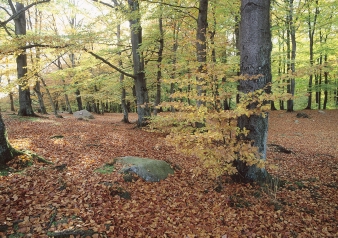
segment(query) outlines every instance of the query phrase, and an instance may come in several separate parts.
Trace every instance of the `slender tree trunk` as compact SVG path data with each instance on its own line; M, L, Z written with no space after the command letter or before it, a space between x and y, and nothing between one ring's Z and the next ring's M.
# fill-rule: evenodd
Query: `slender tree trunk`
M250 77L258 75L263 75L257 79L240 80L239 91L246 94L264 88L267 84L271 82L271 52L272 46L271 42L270 21L270 0L263 1L257 0L241 0L240 44L241 55L240 59L241 65L240 69L242 75ZM267 144L268 120L268 114L265 118L261 115L253 115L249 117L243 115L238 120L238 127L242 129L245 128L249 130L249 135L243 136L245 140L252 141L253 145L257 147L263 161L266 159ZM238 171L236 178L242 181L256 181L265 179L267 173L265 169L261 169L254 165L250 166L238 160L234 163ZM254 109L258 104L252 103L248 109Z
M78 109L79 111L83 109L82 99L81 97L80 90L77 88L75 92L76 96L76 98Z
M295 73L295 69L296 49L296 38L295 33L294 16L293 10L294 6L294 2L293 0L289 0L289 29L291 41L290 63L290 68L292 75L290 75L290 77L288 81L287 92L294 96L295 90L295 79L293 74ZM294 108L294 103L293 98L292 98L287 101L287 111L290 112L294 111L293 106Z
M317 17L319 13L318 2L318 0L315 1L316 5L314 17L315 18L311 19L311 14L310 5L308 5L308 17L307 22L308 26L309 46L309 50L310 66L312 70L314 63L314 34L316 29ZM306 109L311 109L312 107L312 93L313 75L312 73L309 77L308 90L308 103ZM310 4L311 0L307 3Z
M121 120L125 123L129 123L129 118L128 109L126 103L126 90L124 84L124 74L121 73L120 76L121 94L121 106L123 114L123 119ZM121 28L119 24L117 27L117 39L119 45L121 40ZM123 64L121 58L119 61L119 67L122 68L123 68ZM121 52L119 52L119 55L121 55Z
M216 58L215 39L217 22L216 17L215 7L212 3L211 7L212 19L212 26L210 30L209 31L210 36L211 54L211 60L214 67L217 62ZM216 74L212 73L211 78L211 83L210 87L212 92L214 104L213 106L216 111L218 112L220 111L222 107L221 102L219 96L220 96L219 92L219 88L218 77Z
M35 84L33 88L33 89L35 92L38 98L38 100L40 108L42 114L48 114L46 110L45 104L44 103L43 96L40 89L40 84L39 80L36 80Z
M16 111L15 110L14 104L13 93L11 92L9 93L10 103L10 107L12 112Z
M66 92L64 95L65 98L66 108L69 114L72 114L73 113L72 110L69 100L68 95Z
M50 92L43 78L41 77L40 76L40 81L41 81L43 86L45 89L51 105L55 116L59 117L57 113L57 110L52 97Z
M173 37L172 54L173 52L172 61L172 66L173 64L172 72L170 75L171 79L174 80L176 76L176 69L177 55L176 57L178 46L178 35L180 28L180 24L175 20L173 27ZM173 82L171 82L170 87L170 95L172 95L175 93L175 83ZM172 105L170 111L173 112L175 111L175 109ZM170 102L173 102L174 100L175 99L171 96L170 97Z
M77 88L75 92L78 109L78 111L82 110L83 108L82 100L81 95L79 88ZM75 68L75 57L74 53L71 53L69 57L70 57L72 68ZM73 28L76 27L72 24L71 25L71 27ZM74 23L74 19L72 19L71 23L72 23ZM75 85L79 84L77 83L79 82L75 82Z
M159 41L158 57L157 62L157 69L156 88L156 94L153 113L156 117L158 110L157 106L160 104L161 100L161 84L162 74L161 65L163 57L164 42L163 33L164 35L163 28L163 23L162 16L160 16L159 20L158 18L159 25L160 37L158 41Z
M326 53L324 56L324 83L325 85L324 94L323 109L325 110L327 106L328 98L328 90L327 88L329 84L328 76L328 72L326 67L327 67L328 62L327 61L328 56Z
M321 108L321 92L322 76L322 70L320 69L319 72L316 77L317 78L316 81L316 101L318 108L319 111ZM323 57L321 53L320 56L318 60L319 62L320 67L322 66Z

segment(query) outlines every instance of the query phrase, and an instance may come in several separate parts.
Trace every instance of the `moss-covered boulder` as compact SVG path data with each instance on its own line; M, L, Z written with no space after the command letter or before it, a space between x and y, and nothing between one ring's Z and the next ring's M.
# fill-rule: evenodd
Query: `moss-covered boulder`
M163 180L167 178L169 174L173 174L174 172L173 168L171 168L170 164L164 161L151 159L147 158L136 157L130 156L125 156L127 157L123 157L117 158L116 162L124 164L124 166L121 170L121 172L126 173L134 173L145 180L151 182L157 182L161 180Z

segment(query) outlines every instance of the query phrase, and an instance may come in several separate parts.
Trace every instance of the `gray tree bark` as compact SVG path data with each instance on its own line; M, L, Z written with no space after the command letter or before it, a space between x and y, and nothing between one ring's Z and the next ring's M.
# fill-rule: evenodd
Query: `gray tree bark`
M157 69L156 88L156 94L153 113L156 117L158 110L157 106L160 104L161 100L161 84L162 74L161 65L163 57L164 41L164 39L163 34L164 36L163 27L163 20L161 15L159 19L158 19L160 35L159 41L159 45L157 63Z
M240 44L240 70L242 75L250 77L260 75L260 77L255 79L240 80L239 85L239 91L246 94L264 88L271 80L271 50L272 48L270 26L270 0L263 1L257 0L241 0ZM250 141L253 145L257 147L261 156L259 159L266 160L268 121L268 116L264 117L260 115L253 115L249 117L241 116L238 120L238 127L242 129L245 128L251 131L244 139ZM250 166L240 161L236 161L235 165L238 171L237 179L247 182L262 180L268 175L265 169L261 169L254 165ZM255 109L257 105L256 103L251 103L248 109Z
M123 114L123 119L121 120L125 123L129 123L129 115L127 106L126 101L126 90L124 84L124 74L121 73L120 76L121 94L121 106ZM121 27L119 24L117 27L117 37L118 45L120 44L121 38ZM123 63L121 59L119 59L119 67L122 68L123 68ZM119 55L121 55L121 52L119 52Z
M288 25L288 29L287 31L289 36L288 39L291 38L291 52L288 51L288 55L290 63L288 63L288 72L290 69L293 74L295 71L296 48L296 34L294 18L294 1L292 0L288 0L288 4L289 12L287 17L288 21L287 20ZM287 92L294 96L295 92L295 79L293 75L292 77L288 79L288 81ZM294 102L292 98L287 101L287 111L289 112L293 112ZM290 42L287 43L290 44Z
M208 0L199 0L199 12L197 22L196 46L197 52L197 60L200 64L199 68L198 69L198 73L206 73L205 67L207 56L206 33L208 25L207 19L208 7ZM199 76L197 78L197 94L200 98L201 97L205 94L205 80L203 77ZM198 107L205 103L205 101L201 99L197 100L197 102Z
M137 125L140 127L145 125L145 118L150 116L149 100L146 79L144 69L144 61L142 56L140 52L139 53L139 48L142 43L142 29L140 21L139 10L139 2L132 0L128 0L128 4L130 9L135 15L132 19L129 20L131 33L132 57L133 61L134 81L136 94L137 106L137 112L138 116Z
M16 156L16 151L13 149L8 141L7 134L4 122L3 121L1 113L0 114L0 167L3 166L12 159Z
M314 64L314 34L316 29L317 19L319 12L318 0L307 1L308 5L308 11L307 22L308 26L309 46L309 60L311 67L312 68ZM312 102L313 74L310 74L309 78L308 87L308 103L306 108L304 109L311 109L312 107ZM314 14L312 19L311 15L310 4L315 1L316 6Z
M42 114L48 114L46 110L46 108L44 104L43 96L40 89L40 81L38 80L36 80L36 82L33 88L33 89L36 94L37 95L40 108Z
M21 54L17 56L16 60L17 66L17 75L19 82L19 106L18 116L35 116L32 106L31 102L30 91L27 79L25 79L27 72L27 57L25 49ZM15 31L16 35L26 35L26 19L24 11L16 17L18 18L14 18L15 26ZM21 3L16 3L16 8L14 14L20 12L25 6Z
M52 107L52 109L54 113L55 116L58 117L62 117L58 115L56 107L51 94L43 78L41 76L40 79L44 88L45 88L48 98Z

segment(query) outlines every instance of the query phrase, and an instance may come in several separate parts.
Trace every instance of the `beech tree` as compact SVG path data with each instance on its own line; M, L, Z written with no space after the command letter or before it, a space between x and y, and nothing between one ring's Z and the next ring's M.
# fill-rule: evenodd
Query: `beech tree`
M255 0L241 0L240 44L240 71L244 79L239 81L239 91L244 94L248 94L265 88L271 81L271 50L272 48L270 26L270 0L265 1ZM249 116L243 115L238 119L238 127L242 129L246 128L250 132L246 135L242 134L243 139L250 141L257 148L262 160L266 159L268 124L268 115L254 115ZM255 181L264 179L267 175L266 170L255 165L250 166L238 159L235 163L238 173L236 177L243 181ZM257 103L251 103L248 107L249 110L255 110Z
M16 154L16 152L9 143L8 141L7 134L4 122L3 121L1 113L0 114L0 166L4 166L7 162L14 158L14 157Z
M29 86L28 81L25 77L27 73L27 57L25 48L21 49L17 49L21 51L16 58L17 68L17 76L19 80L19 103L20 107L17 115L24 116L35 116L35 114L32 107ZM8 3L12 12L8 19L2 22L0 22L0 26L4 27L9 36L13 37L7 27L6 24L13 20L15 24L15 36L19 36L26 35L26 22L25 11L26 11L33 6L41 3L45 3L51 0L43 0L39 1L29 4L25 7L23 3L17 2L14 7L12 0L8 0ZM8 14L10 12L6 11Z

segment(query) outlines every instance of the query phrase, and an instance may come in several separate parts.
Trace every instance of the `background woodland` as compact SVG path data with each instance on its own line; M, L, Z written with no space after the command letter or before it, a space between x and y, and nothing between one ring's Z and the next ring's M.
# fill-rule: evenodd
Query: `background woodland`
M137 108L137 92L144 90L141 102L156 113L156 106L163 102L178 101L193 105L197 103L198 79L202 73L207 82L203 89L209 107L226 109L236 107L236 101L239 70L239 39L240 1L209 1L205 45L206 61L203 67L205 72L199 70L200 63L196 51L200 40L197 35L198 29L198 19L201 6L195 1L135 1L133 6L123 1L42 1L38 2L22 1L22 7L29 7L25 12L26 31L19 32L15 25L14 3L2 0L0 14L1 24L0 69L1 81L2 109L22 111L19 102L19 91L30 90L33 110L44 113L62 111L71 112L85 108L98 113L109 112L135 112ZM304 1L284 0L271 2L272 48L272 89L275 99L272 103L272 108L291 111L302 109L332 109L337 107L337 30L336 1L308 0ZM16 58L21 51L26 51L27 63L22 73L17 71ZM144 73L141 85L134 84L136 69ZM282 97L286 92L294 95L292 101ZM139 59L132 59L133 51L138 52ZM160 110L168 110L173 108L163 104ZM129 117L125 113L125 121Z

